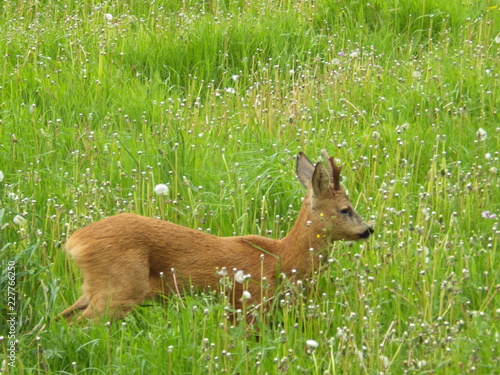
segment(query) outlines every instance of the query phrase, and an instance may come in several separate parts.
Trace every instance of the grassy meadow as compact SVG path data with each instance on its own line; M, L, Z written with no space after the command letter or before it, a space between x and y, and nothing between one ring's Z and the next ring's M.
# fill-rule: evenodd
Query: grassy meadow
M394 0L385 1L291 0L49 1L4 1L0 6L0 306L2 310L0 329L1 374L497 374L500 367L500 255L499 251L500 183L500 7L496 1ZM78 268L63 252L64 241L74 230L110 215L130 211L223 236L256 234L280 239L292 227L305 192L294 173L296 153L302 151L316 163L323 148L344 164L343 182L359 214L376 228L375 235L363 243L336 242L319 272L301 284L284 285L270 311L240 311L235 325L227 299L220 297L228 283L213 291L189 290L183 295L145 303L122 321L81 327L54 318L79 297L82 280ZM156 195L156 184L168 184L168 195ZM244 315L255 314L256 327L248 327Z

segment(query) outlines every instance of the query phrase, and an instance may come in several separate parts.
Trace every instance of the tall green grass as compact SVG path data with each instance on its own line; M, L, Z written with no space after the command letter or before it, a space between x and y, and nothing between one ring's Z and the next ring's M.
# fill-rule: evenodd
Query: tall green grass
M220 1L121 2L117 1L2 2L0 49L0 228L2 313L0 349L4 356L2 371L9 374L259 373L362 374L438 373L495 373L499 365L498 324L500 305L498 296L499 134L499 7L492 2L398 1L349 2L345 1L279 1L254 2ZM323 147L344 163L344 183L362 217L373 223L377 234L365 243L336 243L320 271L301 285L285 285L270 311L240 311L235 325L230 305L220 292L227 292L227 282L214 291L189 291L182 298L174 296L142 305L122 322L76 328L53 318L77 299L82 280L78 269L61 250L66 238L76 229L117 212L134 212L224 236L254 234L278 238L286 234L295 220L304 192L294 175L294 157L300 150L316 161ZM168 197L153 193L157 183L169 184ZM15 338L13 366L9 366L10 335ZM256 327L248 327L244 313L256 315ZM14 332L7 320L15 312ZM15 279L8 270L15 263Z

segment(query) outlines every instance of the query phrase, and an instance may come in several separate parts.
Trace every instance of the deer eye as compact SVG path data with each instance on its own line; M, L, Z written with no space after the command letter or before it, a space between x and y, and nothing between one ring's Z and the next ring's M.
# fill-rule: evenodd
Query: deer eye
M350 208L347 208L340 210L341 214L345 216L350 216L351 214L351 210Z

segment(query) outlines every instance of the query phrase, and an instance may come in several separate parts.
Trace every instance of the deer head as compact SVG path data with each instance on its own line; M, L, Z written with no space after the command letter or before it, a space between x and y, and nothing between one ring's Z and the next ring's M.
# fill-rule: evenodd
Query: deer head
M300 182L308 189L308 195L304 203L310 205L309 215L310 215L309 221L313 224L317 232L324 232L325 238L330 243L337 240L356 240L368 238L374 232L373 228L366 224L355 210L340 182L341 166L337 166L333 157L329 157L327 153L323 149L323 155L328 165L328 171L320 161L314 166L303 153L299 153L296 172Z

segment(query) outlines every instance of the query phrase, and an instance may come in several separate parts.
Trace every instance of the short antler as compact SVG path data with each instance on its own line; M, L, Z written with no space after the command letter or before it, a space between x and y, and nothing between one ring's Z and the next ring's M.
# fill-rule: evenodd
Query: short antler
M329 157L327 152L326 150L322 150L323 155L328 164L328 169L330 176L332 180L334 190L341 190L340 183L340 175L342 168L342 166L337 166L335 163L334 157Z

